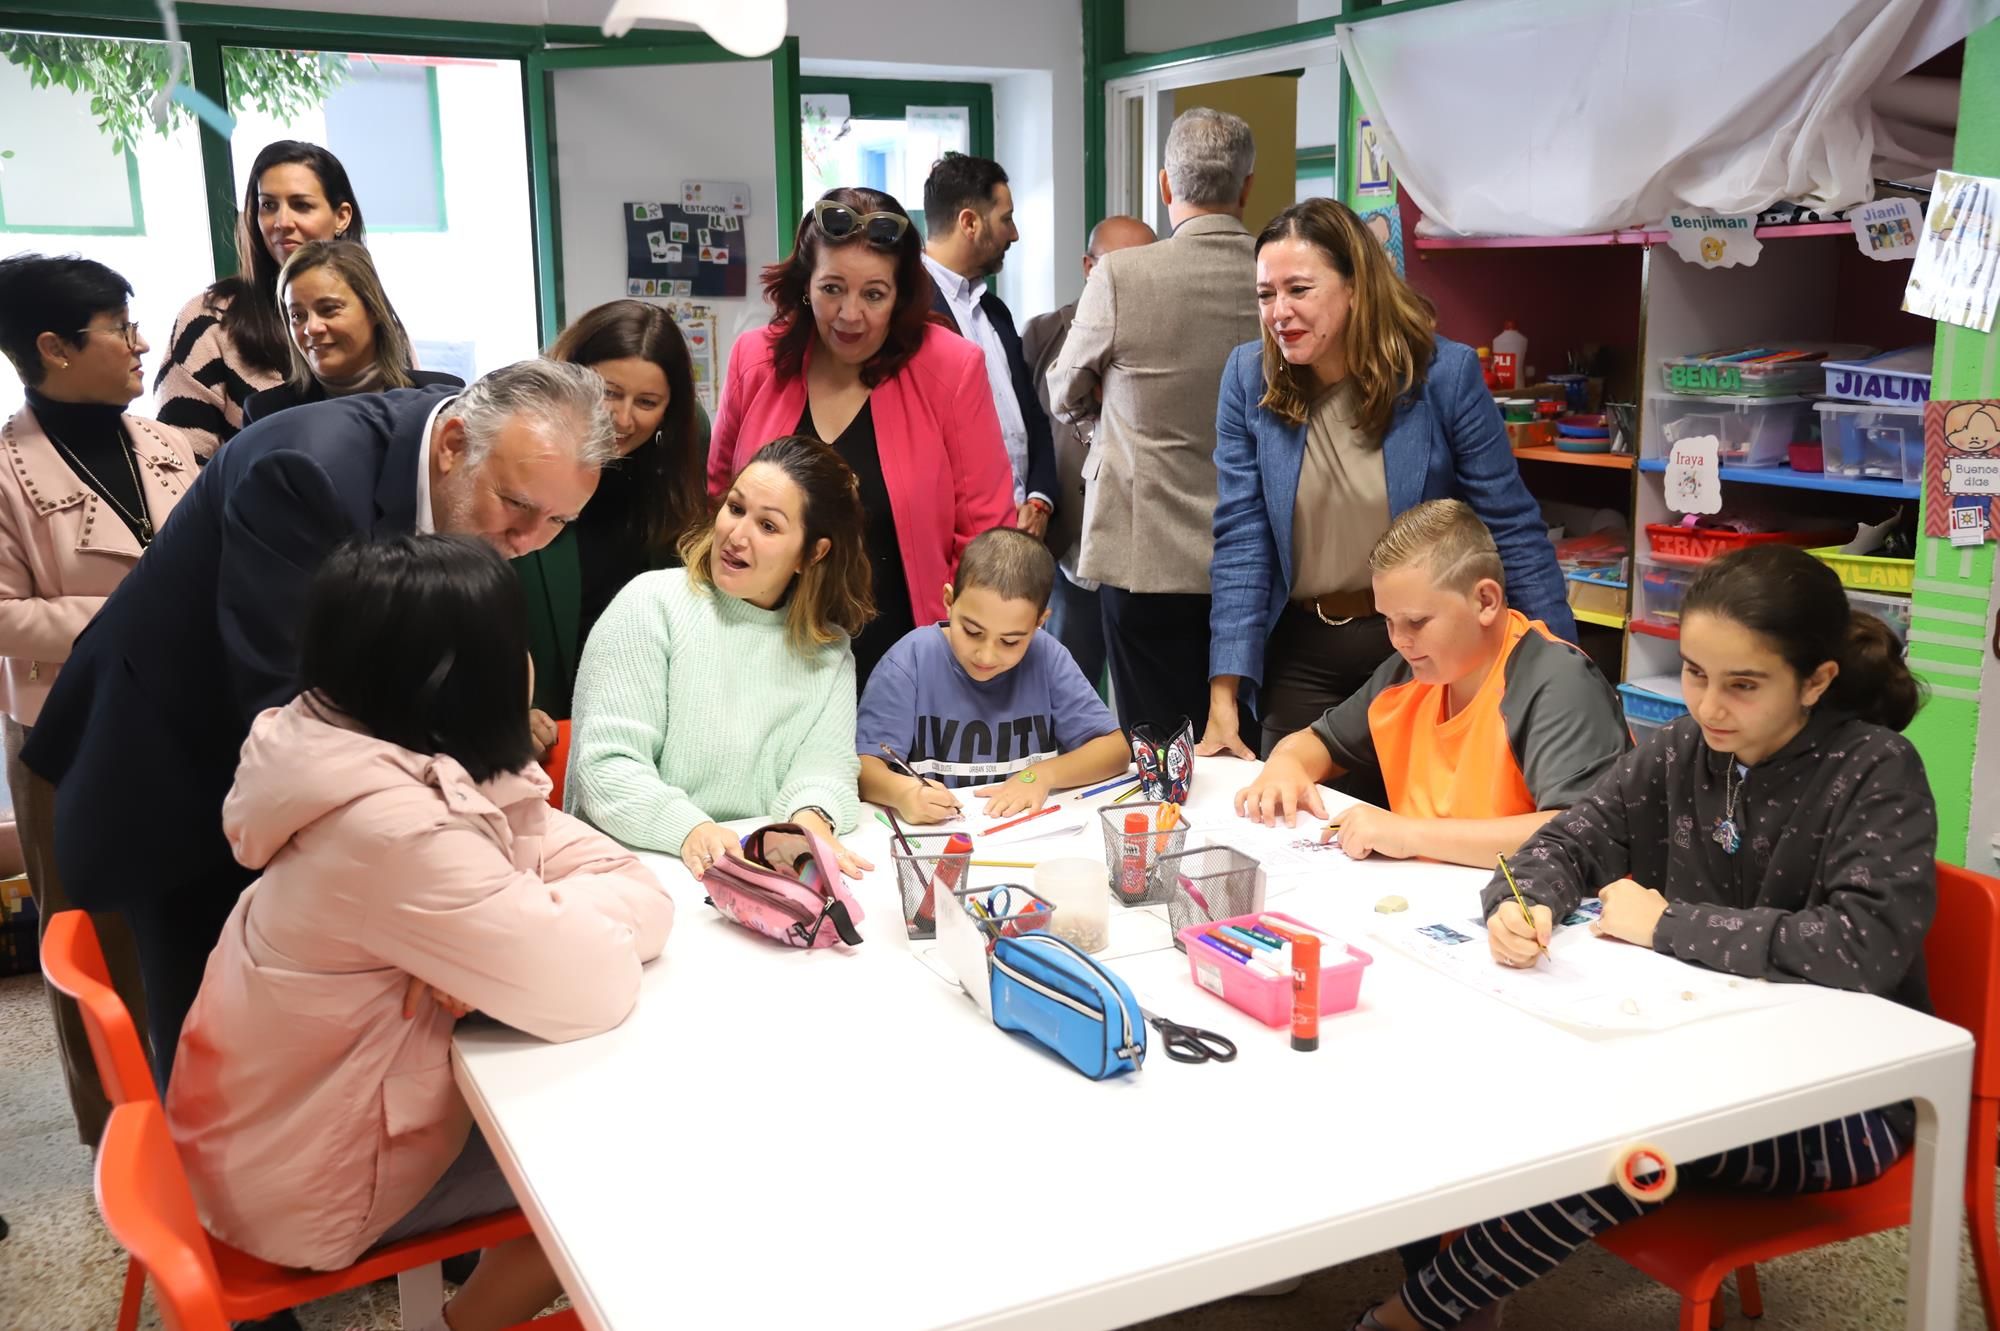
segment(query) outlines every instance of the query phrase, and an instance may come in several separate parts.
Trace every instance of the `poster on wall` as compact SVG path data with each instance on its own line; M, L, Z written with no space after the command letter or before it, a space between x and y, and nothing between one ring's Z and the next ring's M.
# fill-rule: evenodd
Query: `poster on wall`
M627 297L660 298L744 297L747 290L747 265L740 217L685 210L677 205L657 202L629 202L622 205L627 265Z
M1993 330L1996 303L2000 303L2000 180L1943 171L1937 173L1902 308L1917 315L1986 332Z
M1361 210L1357 213L1366 230L1380 241L1391 257L1398 276L1406 275L1403 233L1399 206L1391 202L1379 206Z
M2000 449L2000 400L1927 402L1924 419L1924 490L1925 534L1948 539L1954 545L1977 545L1993 538L2000 515Z
M1389 165L1378 134L1370 117L1362 117L1358 124L1357 176L1356 193L1359 198L1393 198L1394 188Z
M716 359L715 344L718 322L715 312L711 307L676 300L667 307L682 334L690 354L693 382L698 400L712 419L716 410Z

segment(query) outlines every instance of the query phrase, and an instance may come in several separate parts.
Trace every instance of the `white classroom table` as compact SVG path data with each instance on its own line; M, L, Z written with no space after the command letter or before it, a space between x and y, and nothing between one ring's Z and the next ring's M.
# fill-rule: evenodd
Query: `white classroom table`
M1606 1183L1621 1149L1645 1140L1681 1162L1912 1096L1919 1106L1906 1326L1934 1331L1955 1325L1972 1042L1965 1031L1876 998L1805 987L1793 1000L1653 1033L1592 1039L1480 994L1367 937L1381 894L1407 895L1413 910L1472 914L1485 871L1418 863L1349 862L1273 896L1276 905L1373 953L1356 1011L1326 1019L1314 1054L1193 986L1184 955L1170 949L1114 961L1148 1010L1230 1035L1242 1048L1234 1064L1179 1065L1158 1038L1141 1073L1097 1083L991 1024L912 951L890 873L887 833L867 808L851 844L878 866L855 890L867 914L858 949L784 950L721 919L675 860L647 857L678 904L666 955L647 968L637 1009L612 1033L556 1046L495 1026L465 1028L453 1051L457 1080L585 1325L593 1331L800 1327L1097 1329L1123 1326ZM1204 757L1188 807L1194 828L1213 827L1255 765ZM1012 860L1103 853L1094 813L1081 835L984 852ZM1133 935L1115 920L1113 951Z

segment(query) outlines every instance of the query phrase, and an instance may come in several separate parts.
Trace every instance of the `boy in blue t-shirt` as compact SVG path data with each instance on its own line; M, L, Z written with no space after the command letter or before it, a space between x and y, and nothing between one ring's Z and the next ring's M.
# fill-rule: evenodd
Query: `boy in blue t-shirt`
M876 666L860 701L857 730L861 798L891 808L910 824L937 824L963 812L951 789L975 786L989 816L1038 810L1053 790L1109 779L1126 769L1131 753L1116 721L1062 644L1038 629L1047 618L1056 564L1043 542L1017 529L993 529L975 538L961 555L956 585L945 585L946 623L916 628L893 647ZM892 768L884 747L916 777Z

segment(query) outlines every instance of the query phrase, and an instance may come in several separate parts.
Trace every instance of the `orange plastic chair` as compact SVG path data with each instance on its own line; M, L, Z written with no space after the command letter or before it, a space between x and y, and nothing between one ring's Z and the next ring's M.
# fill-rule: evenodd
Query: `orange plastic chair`
M556 723L558 733L557 738L547 754L541 761L541 765L553 783L548 799L549 805L560 810L563 806L566 771L571 746L571 721L566 719Z
M215 1246L204 1230L158 1101L134 1101L116 1107L110 1116L96 1163L96 1196L106 1226L144 1272L151 1273L167 1331L228 1331L231 1319L248 1315L232 1306L224 1286L226 1275L215 1259ZM575 1331L581 1324L573 1312L565 1311L518 1326L514 1331Z
M1743 1314L1754 1319L1764 1312L1754 1264L1909 1223L1913 1168L1908 1154L1878 1180L1858 1188L1803 1197L1769 1198L1690 1190L1652 1214L1601 1234L1598 1244L1682 1296L1679 1331L1701 1331L1722 1325L1721 1281L1734 1269ZM1976 1041L1965 1189L1965 1207L1988 1331L2000 1331L2000 1231L1996 1231L1995 1155L2000 1153L2000 968L2000 880L1939 863L1937 912L1925 945L1929 984L1937 1016L1972 1031Z
M393 1276L403 1275L444 1259L502 1243L530 1232L524 1216L515 1209L374 1250L350 1267L335 1272L307 1272L276 1266L215 1240L195 1225L228 1320L256 1320L303 1303ZM108 972L92 921L84 911L59 912L50 917L40 950L44 974L52 986L77 1000L101 1079L115 1112L125 1105L150 1105L163 1116L150 1068L128 1010L109 983ZM146 1265L135 1250L128 1266L116 1331L135 1331L141 1311ZM165 1138L180 1192L192 1196L170 1138Z

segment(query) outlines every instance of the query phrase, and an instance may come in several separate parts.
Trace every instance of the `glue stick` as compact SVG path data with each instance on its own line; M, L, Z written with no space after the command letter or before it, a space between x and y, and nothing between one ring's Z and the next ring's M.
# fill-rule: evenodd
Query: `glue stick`
M1145 897L1147 886L1146 844L1144 835L1149 829L1147 814L1134 812L1125 815L1123 847L1118 882L1119 895L1128 903L1140 901Z
M1319 1046L1320 941L1316 935L1302 935L1292 941L1293 1008L1290 1046L1297 1051L1314 1051Z

